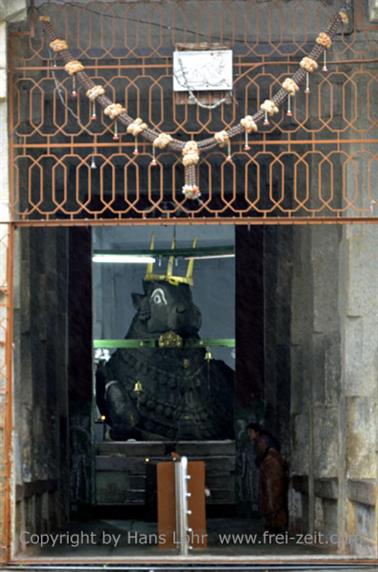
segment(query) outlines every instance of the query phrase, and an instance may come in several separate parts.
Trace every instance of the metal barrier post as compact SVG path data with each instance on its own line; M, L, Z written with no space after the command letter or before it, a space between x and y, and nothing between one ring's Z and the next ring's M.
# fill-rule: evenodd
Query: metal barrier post
M187 481L191 478L188 474L188 460L185 456L175 462L175 483L176 517L176 537L175 541L177 546L177 551L180 556L187 556L189 551L191 548L189 541L189 534L191 531L188 526L188 515L192 514L188 507L188 498L192 495L188 492Z

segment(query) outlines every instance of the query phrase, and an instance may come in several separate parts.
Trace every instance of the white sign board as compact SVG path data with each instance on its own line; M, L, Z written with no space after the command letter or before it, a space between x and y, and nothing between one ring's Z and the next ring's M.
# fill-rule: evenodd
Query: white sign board
M231 91L233 86L233 73L232 50L213 50L209 51L175 51L173 55L173 90L177 92L200 91Z

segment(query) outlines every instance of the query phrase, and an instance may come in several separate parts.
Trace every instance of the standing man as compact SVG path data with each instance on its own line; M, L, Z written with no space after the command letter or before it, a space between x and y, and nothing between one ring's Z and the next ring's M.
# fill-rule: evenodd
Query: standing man
M288 523L287 498L288 487L287 464L283 458L279 451L279 443L270 433L265 431L257 424L251 423L247 428L249 436L255 445L260 473L260 509L264 519L264 527L271 532L281 532L287 529Z

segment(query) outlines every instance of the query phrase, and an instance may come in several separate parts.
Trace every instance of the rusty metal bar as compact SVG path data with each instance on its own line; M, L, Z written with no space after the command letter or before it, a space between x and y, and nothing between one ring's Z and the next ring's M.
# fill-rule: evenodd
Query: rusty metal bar
M378 138L371 138L373 139L364 138L358 139L354 138L352 139L319 139L315 140L309 139L298 140L287 139L271 140L267 139L261 140L255 140L251 141L251 146L262 145L278 145L282 146L286 145L318 145L339 144L343 145L358 144L378 144ZM17 144L13 145L15 149L33 148L37 149L56 148L79 148L92 148L96 147L117 148L121 147L134 148L135 144L131 142L120 141L116 143L99 142L93 143L59 143L37 144L33 143ZM240 140L234 140L234 146L244 146L244 141ZM140 142L139 147L150 147L152 145L147 142Z
M378 224L378 217L342 217L327 217L311 218L307 217L289 218L270 217L252 218L247 217L242 219L236 217L232 218L199 218L195 219L183 218L149 219L125 219L121 220L113 219L102 219L90 220L86 219L60 220L55 220L51 219L47 220L21 220L13 221L14 227L67 227L78 226L82 227L103 226L146 226L161 224L165 226L176 225L231 225L299 225L308 224L312 225L317 224Z

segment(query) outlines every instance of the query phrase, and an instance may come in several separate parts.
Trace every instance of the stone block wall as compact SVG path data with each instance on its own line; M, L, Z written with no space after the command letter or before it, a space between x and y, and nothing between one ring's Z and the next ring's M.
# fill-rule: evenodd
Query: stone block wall
M378 227L374 225L359 225L340 227L333 226L294 229L293 256L291 344L292 360L291 411L292 433L291 468L293 489L292 494L292 525L306 532L321 531L339 536L335 548L364 556L375 555L377 537L376 518L377 466L377 447L376 424L378 372L377 365L378 339ZM303 510L303 505L308 505L308 511Z
M14 464L15 487L13 493L15 522L14 531L14 550L25 548L21 540L23 531L49 531L64 524L68 515L69 459L68 379L67 356L68 345L67 302L67 229L20 229L16 236L14 295Z
M340 312L342 324L343 412L343 421L345 429L342 435L346 474L346 498L344 522L346 536L350 538L353 551L361 555L365 554L376 555L377 545L377 502L378 497L377 476L377 467L378 442L377 435L378 390L378 225L353 225L345 229L341 246L344 262L340 270L340 279L344 287L345 294L340 301Z
M290 512L292 530L307 533L321 532L332 537L329 549L367 557L375 555L377 544L377 455L378 339L378 226L357 224L264 228L264 379L265 425L281 439L284 454L289 460L291 473Z
M279 438L284 456L289 456L290 442L290 397L291 393L290 380L290 338L291 304L290 297L292 274L292 261L291 257L293 232L291 228L269 227L264 229L263 265L264 269L264 328L264 389L265 415L264 426Z
M293 426L293 453L292 474L308 475L308 533L313 530L316 518L318 524L321 515L327 513L328 525L336 521L335 504L330 502L329 494L325 496L327 507L323 506L322 487L316 487L316 481L320 479L333 479L337 477L338 447L337 413L338 399L338 387L340 380L340 345L339 318L337 308L339 294L337 269L340 228L335 226L294 229L293 245L298 254L294 254L293 283L291 298L294 318L291 327L291 342L294 353L301 356L302 374L292 367L292 394L300 394L292 405L291 411ZM307 527L302 522L302 529Z

